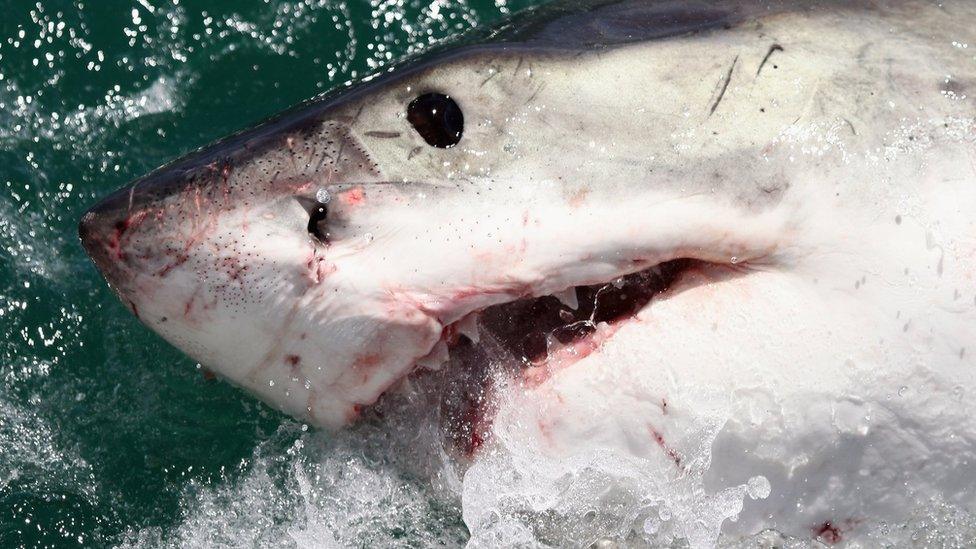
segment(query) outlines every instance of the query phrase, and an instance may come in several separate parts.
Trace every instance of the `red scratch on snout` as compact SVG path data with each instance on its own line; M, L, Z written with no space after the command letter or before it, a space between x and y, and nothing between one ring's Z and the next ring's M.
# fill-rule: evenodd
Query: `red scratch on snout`
M131 229L139 225L148 215L147 211L143 210L129 216L125 219L120 221L116 224L112 233L110 236L106 247L118 261L124 261L126 256L123 250L125 246L124 240Z
M190 257L190 251L195 247L205 241L205 237L207 233L215 228L217 224L216 218L211 218L207 223L201 226L194 226L193 231L185 241L184 246L182 251L175 254L175 259L170 263L165 265L156 272L155 277L164 278L174 269L186 263Z
M339 195L340 200L345 204L349 206L355 206L363 204L365 201L365 195L364 190L360 187L355 187Z
M194 196L193 198L197 213L200 213L202 209L202 202L201 191L200 187L194 187Z
M301 357L293 354L285 355L285 362L289 365L293 367L297 367L301 361Z
M682 459L679 453L668 445L662 434L652 425L648 424L647 428L652 438L662 449L665 453L675 464L677 468L683 470L682 463Z

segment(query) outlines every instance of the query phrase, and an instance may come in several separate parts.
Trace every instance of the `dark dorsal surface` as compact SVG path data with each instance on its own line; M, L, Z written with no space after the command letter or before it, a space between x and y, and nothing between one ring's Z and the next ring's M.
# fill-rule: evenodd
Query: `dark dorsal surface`
M600 0L568 0L554 2L515 16L493 34L492 38L506 43L569 49L583 50L671 37L696 32L729 27L766 9L769 3L749 2L720 2L665 0Z

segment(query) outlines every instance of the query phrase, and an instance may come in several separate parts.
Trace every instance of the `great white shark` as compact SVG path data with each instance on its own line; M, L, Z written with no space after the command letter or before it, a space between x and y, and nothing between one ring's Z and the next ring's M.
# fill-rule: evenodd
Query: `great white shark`
M472 39L303 105L165 166L109 196L85 214L79 227L82 243L112 288L143 323L221 377L285 412L319 426L337 429L357 420L385 393L428 370L489 367L500 374L455 405L452 432L456 455L474 465L503 456L540 478L573 461L592 471L609 455L635 467L629 475L662 485L700 479L702 502L729 486L747 487L716 524L730 537L770 530L832 544L858 538L874 523L904 520L918 502L934 497L969 511L976 510L976 52L976 3L957 0L662 2L624 0L545 6ZM689 518L675 530L698 546L713 543L716 526L702 535ZM601 531L597 537L624 540L658 529L633 530ZM493 518L472 510L465 492L465 517L470 529ZM532 490L524 476L496 482L513 493ZM619 474L600 496L621 490Z

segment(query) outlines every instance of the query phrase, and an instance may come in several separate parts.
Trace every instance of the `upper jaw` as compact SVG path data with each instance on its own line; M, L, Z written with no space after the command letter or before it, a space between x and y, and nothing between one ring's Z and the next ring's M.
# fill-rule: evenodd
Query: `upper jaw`
M389 307L408 307L435 321L442 333L403 374L419 366L437 367L449 358L449 350L461 333L471 339L480 337L475 325L503 344L513 358L534 360L510 338L525 335L559 338L567 325L580 322L582 336L592 335L603 321L612 323L635 315L653 298L667 297L687 287L746 273L749 269L784 260L790 244L780 213L749 214L696 200L664 202L646 199L626 204L589 203L582 206L551 204L529 212L527 222L480 242L475 235L460 249L435 255L409 252L409 241L402 246L387 244L404 250L398 273L418 273L398 283L377 284ZM622 278L634 277L628 287L640 296L626 295L627 307L612 307L593 298L598 289ZM521 314L520 304L545 309L539 314ZM574 225L601 227L599 231L573 230ZM498 217L522 218L521 209ZM574 336L567 336L557 346L580 341ZM638 272L646 275L644 282L634 283ZM588 303L566 306L574 298ZM603 293L619 298L620 292Z

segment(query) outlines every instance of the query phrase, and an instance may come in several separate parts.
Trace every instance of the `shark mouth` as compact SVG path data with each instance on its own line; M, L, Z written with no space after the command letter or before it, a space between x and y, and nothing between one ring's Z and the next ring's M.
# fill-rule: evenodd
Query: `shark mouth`
M444 330L449 356L446 366L436 374L447 378L442 390L440 406L443 425L455 448L468 457L472 456L490 436L495 384L501 379L513 380L524 387L537 387L555 373L596 352L625 323L639 321L638 314L657 300L666 299L693 287L730 278L746 272L742 265L721 265L696 259L680 258L599 284L572 287L556 294L524 298L486 308Z

